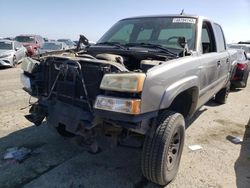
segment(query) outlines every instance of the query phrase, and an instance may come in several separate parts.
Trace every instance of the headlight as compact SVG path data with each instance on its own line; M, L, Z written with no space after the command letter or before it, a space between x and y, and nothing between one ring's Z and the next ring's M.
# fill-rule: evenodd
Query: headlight
M139 99L125 99L110 97L98 96L95 103L94 108L99 109L111 111L123 113L129 114L133 114L135 115L140 113L140 108L141 100Z
M30 90L31 90L31 87L30 78L26 76L22 73L21 76L21 82L23 85L25 89Z
M133 92L141 92L143 87L143 85L146 75L143 73L124 73L122 74L105 74L103 78L101 83L100 88L106 90L118 91Z
M22 62L21 67L22 68L24 72L32 73L32 72L36 66L40 64L40 62L28 57L24 58Z
M7 54L3 55L0 55L0 58L5 58L11 56L13 54Z

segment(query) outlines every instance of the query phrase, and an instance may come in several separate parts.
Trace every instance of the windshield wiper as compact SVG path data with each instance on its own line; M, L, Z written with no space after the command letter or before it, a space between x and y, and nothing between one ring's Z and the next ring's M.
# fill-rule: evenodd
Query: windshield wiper
M172 56L177 57L178 55L178 54L171 51L161 45L157 44L149 43L127 43L126 46L131 47L137 46L140 47L153 48L159 50L160 50L160 51Z
M118 42L103 42L95 44L98 45L105 45L114 46L124 50L127 50L127 48L122 45Z

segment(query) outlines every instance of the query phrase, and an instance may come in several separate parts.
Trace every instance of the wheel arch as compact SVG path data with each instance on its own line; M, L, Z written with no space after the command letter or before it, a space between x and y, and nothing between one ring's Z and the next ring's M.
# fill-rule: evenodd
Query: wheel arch
M191 116L195 112L199 96L198 77L196 76L193 76L186 78L179 81L169 86L165 91L163 95L161 100L159 109L162 110L166 109L175 111L180 113L185 117Z

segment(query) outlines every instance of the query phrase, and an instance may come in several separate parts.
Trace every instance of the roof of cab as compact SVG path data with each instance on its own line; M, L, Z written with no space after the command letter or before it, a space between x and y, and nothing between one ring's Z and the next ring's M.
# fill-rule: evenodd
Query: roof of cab
M15 41L12 40L2 39L0 39L0 42L11 42L11 43Z
M189 14L168 14L166 15L152 15L140 16L125 18L121 20L132 19L147 18L156 18L171 17L183 17L194 18L198 18L202 16L193 15Z
M34 37L39 36L40 38L40 35L30 34L23 34L16 36L19 37L26 36L29 37Z

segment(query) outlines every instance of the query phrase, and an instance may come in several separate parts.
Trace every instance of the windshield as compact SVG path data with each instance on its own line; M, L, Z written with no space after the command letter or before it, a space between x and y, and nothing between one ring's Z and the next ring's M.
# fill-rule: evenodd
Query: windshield
M14 39L17 41L23 43L34 43L34 37L24 36L19 36Z
M44 46L43 44L42 49L51 50L61 50L62 48L62 44L50 43L44 43Z
M62 42L66 43L68 46L74 46L74 44L71 40L65 39L60 39L57 41Z
M178 43L178 37L183 37L187 40L189 49L193 50L195 46L195 37L196 19L192 18L174 17L152 17L150 18L140 18L128 19L122 20L117 23L106 33L104 35L97 43L114 42L122 44L135 43L148 43L160 45L167 48L183 49Z
M10 42L0 41L0 49L3 50L12 50L12 43Z

